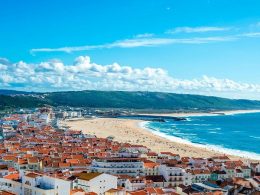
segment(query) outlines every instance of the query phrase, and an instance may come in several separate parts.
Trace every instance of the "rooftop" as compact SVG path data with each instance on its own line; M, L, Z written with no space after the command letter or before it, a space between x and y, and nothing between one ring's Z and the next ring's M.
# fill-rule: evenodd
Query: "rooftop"
M88 181L102 174L103 173L81 173L78 175L78 179L84 180Z

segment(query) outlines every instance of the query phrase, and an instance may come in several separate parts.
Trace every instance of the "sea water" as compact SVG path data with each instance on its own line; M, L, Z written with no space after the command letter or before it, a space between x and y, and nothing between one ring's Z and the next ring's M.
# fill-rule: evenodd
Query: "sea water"
M173 141L192 145L202 147L221 152L228 154L260 160L260 113L248 113L246 114L225 115L211 116L200 116L186 117L187 120L179 121L172 120L170 119L166 119L166 122L158 122L154 121L144 122L141 125L153 133L163 137L165 137Z

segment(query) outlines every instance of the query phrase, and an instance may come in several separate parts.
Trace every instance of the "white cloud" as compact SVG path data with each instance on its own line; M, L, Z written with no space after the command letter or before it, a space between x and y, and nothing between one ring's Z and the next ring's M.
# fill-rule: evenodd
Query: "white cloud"
M142 34L139 34L134 37L136 38L143 38L152 37L155 35L152 33L146 33Z
M254 28L250 30L250 28L243 29L235 27L206 26L201 26L193 27L187 26L174 28L167 31L161 35L157 35L152 33L147 33L135 35L133 38L129 39L117 40L113 42L96 45L73 46L69 46L57 48L34 48L30 50L30 53L34 55L35 53L42 52L64 52L69 53L73 52L93 50L100 49L123 48L149 47L155 46L159 46L175 44L203 44L220 42L224 42L238 40L245 38L260 38L260 32L257 32L257 28L254 27L259 25L258 23L253 25ZM224 34L218 34L218 36L213 36L208 33L213 32L222 32L225 31L231 31ZM1 58L0 61L1 64Z
M215 36L213 37L204 37L182 38L150 38L139 38L120 40L112 43L101 45L92 45L80 46L72 47L50 48L44 48L32 49L29 51L33 54L39 52L64 52L68 53L80 51L85 51L97 49L121 48L132 48L139 47L158 46L162 45L179 44L203 44L215 42L232 41L237 39L237 36Z
M251 38L259 38L260 36L260 32L252 32L250 33L243 33L238 36L244 37Z
M7 70L7 66L6 65L0 64L0 71Z
M2 62L0 66L5 68L1 69L0 80L0 88L4 88L25 90L28 89L36 91L83 90L89 89L102 90L107 90L156 91L169 92L214 95L234 98L243 98L260 99L260 85L236 82L228 79L219 79L214 77L202 76L204 77L188 80L183 80L172 77L166 70L159 68L146 67L142 69L129 66L123 66L117 63L106 65L102 65L91 62L90 58L87 56L78 56L73 64L65 64L58 60L48 61L35 64L29 64L21 61L17 63L11 63L9 64Z
M213 32L226 31L232 29L229 27L223 27L207 26L204 26L200 27L177 27L173 29L167 31L165 32L169 34L182 33L198 33Z

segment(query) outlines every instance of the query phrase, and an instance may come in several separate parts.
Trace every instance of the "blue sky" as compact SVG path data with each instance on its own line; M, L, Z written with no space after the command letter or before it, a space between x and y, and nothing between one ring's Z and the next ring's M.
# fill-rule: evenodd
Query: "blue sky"
M260 14L259 10L260 2L256 0L160 0L93 1L67 0L60 1L48 0L43 1L23 0L0 1L1 10L0 15L0 72L0 88L41 91L98 89L111 90L141 90L212 95L235 98L241 98L260 99Z

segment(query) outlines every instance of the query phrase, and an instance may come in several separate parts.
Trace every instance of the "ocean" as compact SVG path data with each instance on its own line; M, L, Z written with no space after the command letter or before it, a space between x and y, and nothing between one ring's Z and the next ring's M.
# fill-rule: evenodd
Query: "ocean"
M171 140L195 146L202 147L221 152L227 154L235 155L248 158L260 160L260 113L248 113L246 114L223 115L215 116L201 116L185 117L188 119L184 121L175 121L167 118L165 122L155 122L157 121L142 122L140 125L153 133Z

